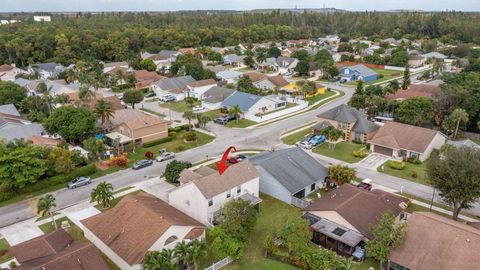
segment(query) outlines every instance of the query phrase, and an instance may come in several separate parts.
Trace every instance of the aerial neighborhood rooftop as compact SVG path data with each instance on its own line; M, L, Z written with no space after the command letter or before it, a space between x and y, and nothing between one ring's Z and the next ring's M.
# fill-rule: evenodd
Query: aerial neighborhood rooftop
M135 12L85 12L74 7L74 12L1 12L0 18L0 269L28 270L141 270L252 269L277 270L316 269L421 270L480 269L480 63L480 12L428 12L401 8L394 10L359 12L333 8L290 8L229 11L222 2L199 11L188 1L183 1L186 11L156 12L130 0ZM122 4L112 2L113 10L123 10ZM44 8L56 10L49 2Z

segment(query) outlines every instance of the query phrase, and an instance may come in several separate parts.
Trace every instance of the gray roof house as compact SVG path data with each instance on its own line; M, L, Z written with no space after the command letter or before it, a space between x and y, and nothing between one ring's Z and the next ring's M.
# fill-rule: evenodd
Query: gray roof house
M260 173L260 191L285 202L290 204L295 202L295 198L301 199L307 196L319 187L323 185L328 174L328 169L316 161L315 159L298 147L294 147L277 151L261 153L249 159L254 165Z
M230 96L235 92L235 90L227 88L215 86L213 86L202 95L200 99L202 102L202 106L210 110L218 109L222 106L222 102Z
M243 114L244 118L256 121L252 118L266 113L281 109L286 106L286 102L278 97L273 95L267 96L261 96L243 92L237 91L227 98L222 104L223 107L230 108L237 105L239 106Z
M174 91L174 90L183 88L192 83L196 81L193 77L189 76L183 76L181 77L176 77L163 79L155 81L153 85L154 89L154 90L163 91Z
M28 71L32 74L34 74L36 70L37 71L39 72L41 79L46 79L54 76L66 69L63 65L56 63L38 63L36 64L31 65L28 67Z
M430 52L428 53L422 55L422 56L427 59L446 59L449 57L441 53L437 52Z
M243 75L243 73L238 71L232 70L225 70L217 73L216 75L218 79L225 81L228 83L235 83L238 79L239 77Z
M367 115L347 105L343 104L338 106L320 114L317 117L319 123L326 121L336 128L341 129L344 133L344 140L349 141L357 140L358 141L365 142L373 137L380 126L368 120ZM316 131L314 126L314 132Z
M0 130L0 139L3 139L7 141L12 141L16 139L21 139L26 140L35 135L40 135L44 134L44 130L42 125L37 123L33 123L28 125L23 125L6 129Z
M243 66L243 63L245 56L243 55L240 56L235 54L228 54L223 57L224 64L230 64L236 66Z
M281 73L284 73L293 72L299 61L295 58L287 57L279 57L275 58L267 58L265 62L257 64L261 69L266 68L270 68Z
M0 113L2 114L6 114L20 117L20 114L16 108L13 104L6 104L4 105L0 105Z
M222 105L228 108L238 105L242 111L242 112L246 112L256 103L263 97L260 96L251 94L243 92L237 91L236 91L223 102Z

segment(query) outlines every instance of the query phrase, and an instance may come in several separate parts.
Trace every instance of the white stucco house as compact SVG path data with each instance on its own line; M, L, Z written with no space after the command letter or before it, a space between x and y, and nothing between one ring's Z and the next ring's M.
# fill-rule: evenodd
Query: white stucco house
M241 199L250 201L252 205L257 205L262 201L259 198L259 174L250 161L246 160L239 163L232 165L221 175L216 171L208 167L203 166L195 171L186 169L181 173L179 181L182 184L168 193L169 204L205 225L210 225L215 223L215 218L220 212L225 203L234 199Z
M261 96L238 91L237 91L223 101L222 106L224 107L231 108L234 106L238 105L242 112L244 117L248 119L273 111L282 109L286 107L286 101L281 99L277 96L273 95L265 96Z
M18 68L13 65L2 64L4 65L0 65L0 80L3 81L15 81L17 75L22 74L28 74L28 72L22 69Z
M217 86L213 86L202 94L199 98L202 102L202 106L206 108L208 110L213 110L220 109L222 106L223 101L233 94L235 90L227 88Z
M191 83L187 85L188 91L188 95L195 98L200 99L203 94L212 87L217 86L217 82L215 80L211 79L205 79L207 80L202 80Z

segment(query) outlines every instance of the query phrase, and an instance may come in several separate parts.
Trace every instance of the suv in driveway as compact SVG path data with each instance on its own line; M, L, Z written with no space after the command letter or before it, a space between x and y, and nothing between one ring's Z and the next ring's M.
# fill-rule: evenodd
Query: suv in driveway
M166 95L164 95L159 98L160 101L165 102L169 102L174 101L176 100L175 96L168 94Z
M90 184L91 182L91 178L87 176L83 176L81 177L75 178L75 179L69 182L68 183L68 187L69 189L73 189L79 187Z
M214 123L220 124L221 125L225 125L229 122L235 119L235 118L236 117L227 115L223 115L219 117L215 119L214 118Z
M140 160L134 163L132 167L132 169L136 170L139 169L150 166L153 164L152 160L143 159L145 160Z

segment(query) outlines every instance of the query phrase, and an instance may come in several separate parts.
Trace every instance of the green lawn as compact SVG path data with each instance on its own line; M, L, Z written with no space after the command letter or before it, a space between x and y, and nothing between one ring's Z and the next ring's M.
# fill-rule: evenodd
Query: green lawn
M261 115L267 115L281 111L287 109L300 105L296 103L294 103L286 102L286 106L284 108L267 112Z
M365 85L369 85L382 82L388 80L395 78L400 78L403 76L403 72L402 71L390 70L375 68L370 68L374 71L380 75L380 74L383 75L383 78L379 79L366 83L365 84ZM357 82L348 82L347 85L353 85L351 86L357 85Z
M358 158L353 156L353 151L358 150L364 147L363 145L350 142L340 142L336 144L336 145L334 150L329 150L329 143L324 143L317 147L313 149L313 152L319 154L326 156L349 163L356 163L364 158Z
M3 263L13 259L13 255L10 249L10 247L6 239L0 239L0 263Z
M335 95L335 92L331 91L327 91L323 94L317 95L306 99L307 102L308 100L308 104L311 105L321 100L325 99L334 95Z
M166 108L179 112L183 112L187 110L192 110L192 107L189 105L183 100L181 101L174 102L160 103L160 105L161 107ZM193 106L200 105L201 103L202 102L198 101L194 103Z
M282 138L281 139L283 143L289 145L293 145L297 142L303 139L312 132L312 128L309 127L309 128L304 129L290 135L286 136Z
M221 114L219 110L211 110L209 111L201 112L201 114L208 116L212 121L216 118L218 118Z
M165 115L161 113L159 113L155 111L149 109L143 108L139 109L141 110L148 113L156 115L163 118L165 117Z
M88 241L84 236L83 231L71 221L66 217L63 217L55 220L58 226L59 229L63 221L68 221L70 225L70 227L67 232L74 240L83 241ZM46 234L52 232L55 230L54 224L51 222L50 222L37 226Z
M290 219L300 218L301 212L299 209L283 202L267 195L261 194L260 196L263 201L260 205L260 212L257 219L257 223L250 234L245 245L245 251L242 258L238 261L233 263L224 269L252 270L253 269L264 270L289 270L298 269L298 268L276 261L264 258L264 251L263 249L265 238L269 232L273 232L280 226Z
M388 160L387 162L378 167L376 171L380 172L415 182L426 185L430 185L427 180L426 173L426 160L421 164L413 164L405 161L405 167L403 170L399 170L393 169L388 166ZM413 173L416 173L417 177L413 177ZM384 167L384 171L382 171L382 166Z
M258 123L255 122L244 118L237 120L233 120L229 122L228 122L226 126L230 128L245 128L251 126Z

